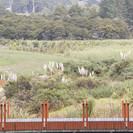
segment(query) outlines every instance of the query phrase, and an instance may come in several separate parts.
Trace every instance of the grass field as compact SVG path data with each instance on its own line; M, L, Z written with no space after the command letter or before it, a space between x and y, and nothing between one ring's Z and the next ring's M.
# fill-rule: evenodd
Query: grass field
M50 61L55 61L59 62L60 61L64 62L65 58L61 55L60 56L54 55L43 54L37 53L26 52L20 51L4 50L0 50L0 66L2 70L7 70L12 71L19 74L23 73L26 74L24 73L29 73L29 74L33 71L37 72L38 73L42 72L43 70L43 65L48 63Z
M69 60L72 62L83 62L98 61L102 60L109 59L121 60L120 53L121 50L123 53L127 53L129 50L133 51L133 44L132 46L133 40L106 40L104 41L88 41L88 45L83 41L77 42L76 40L76 46L78 42L83 48L83 50L75 49L72 50L72 49L67 50L66 52L62 54L54 52L49 54L48 53L44 54L39 53L35 52L36 53L30 52L18 51L3 49L1 46L0 53L0 66L2 70L10 70L17 73L21 74L22 73L29 73L32 71L39 73L43 71L43 66L44 62L46 64L50 61L61 62L63 63L69 61ZM131 53L131 54L128 58L128 59L132 59L133 57L133 53ZM71 43L75 41L70 41ZM59 41L55 42L58 43ZM52 41L47 41L50 42ZM48 48L51 49L53 48Z
M132 105L133 83L133 40L104 40L100 41L48 41L47 51L42 53L38 50L33 52L14 49L13 46L10 51L9 48L2 45L0 48L0 68L1 72L7 71L11 71L19 75L32 75L33 70L35 74L35 79L40 74L45 74L43 67L44 64L48 64L50 60L51 61L64 63L64 72L58 71L60 72L55 71L54 74L50 75L49 72L47 74L51 76L49 80L46 81L46 85L44 80L36 79L36 83L33 82L33 80L30 81L31 87L30 93L32 100L39 99L40 102L44 101L43 97L47 97L51 104L50 109L52 117L79 117L82 115L77 113L81 109L80 104L81 100L86 100L92 98L96 101L93 110L92 117L96 117L100 115L104 117L106 115L109 117L113 117L114 112L116 117L120 111L121 100L125 99L129 100ZM25 103L28 103L26 97L23 97L23 92L25 95L25 91L30 91L20 89L20 91L14 94L8 99L15 99L21 103L20 97L23 98ZM95 73L94 77L85 76L81 76L78 72L78 66L82 67L83 65L89 72L94 71ZM120 52L124 54L129 53L127 52L131 51L129 55L125 59L121 59ZM68 83L62 83L61 79L63 76L68 79ZM106 112L111 111L109 114L105 113L99 115L98 111L104 112L105 108L104 105L106 105ZM29 111L25 117L33 116L34 112ZM55 102L57 100L57 104L62 104L62 106L56 107ZM13 92L10 89L14 86L10 86L12 87L5 90L8 92ZM43 41L38 41L40 48ZM27 41L30 48L30 42L32 46L32 41ZM51 47L54 42L55 47ZM61 48L64 52L59 52ZM109 106L111 102L115 102L110 106ZM37 105L36 109L37 111L39 107ZM19 111L23 112L20 107ZM60 43L63 44L59 47ZM114 105L118 107L114 108ZM22 95L19 94L22 93Z

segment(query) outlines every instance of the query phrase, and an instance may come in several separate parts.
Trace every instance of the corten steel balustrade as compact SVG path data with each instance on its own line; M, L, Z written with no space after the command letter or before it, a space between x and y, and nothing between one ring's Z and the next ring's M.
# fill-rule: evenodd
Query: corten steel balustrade
M128 104L126 100L126 113L127 123L127 127L129 130L133 130L133 117L131 116L129 116L129 103ZM131 114L132 112L132 110L130 110ZM131 108L132 108L132 107L131 106ZM130 117L131 117L131 118L130 119Z
M0 130L6 130L4 131L13 130L85 130L120 130L127 129L132 130L133 128L133 118L129 118L129 103L122 101L122 113L121 111L122 118L88 118L88 104L87 100L85 104L84 100L82 105L83 109L83 114L82 118L49 118L49 105L48 100L47 102L43 102L42 107L42 118L38 119L10 119L10 114L9 102L4 102L4 107L2 104L0 107L0 113L1 111L0 117L1 115L0 124ZM3 126L2 128L2 124L3 122ZM4 120L3 118L4 115ZM4 112L3 110L4 108Z
M86 102L86 129L89 130L121 130L126 129L126 115L125 113L126 109L126 105L128 105L123 102L122 103L122 114L123 118L88 118L88 102Z
M0 117L1 115L0 124L0 130L2 130L2 126L3 114L3 105L1 103L0 110Z
M4 130L7 130L5 131L10 130L43 130L44 126L44 106L42 103L42 119L12 119L7 119L6 116L8 116L8 118L9 118L9 104L7 104L8 106L7 111L7 115L6 113L6 103L4 103Z
M45 117L45 129L48 130L83 130L84 128L84 107L85 105L83 100L83 118L57 118L59 119L53 118L47 118L47 115ZM47 109L48 104L45 104L45 108L46 112L45 110L46 113L46 115L48 110Z

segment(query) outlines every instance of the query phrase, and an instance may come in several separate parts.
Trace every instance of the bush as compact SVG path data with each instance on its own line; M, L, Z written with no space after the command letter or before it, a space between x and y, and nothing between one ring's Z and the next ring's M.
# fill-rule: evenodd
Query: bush
M34 48L38 48L39 46L39 42L35 41L37 42L33 42L33 44Z
M0 39L0 45L3 45L4 46L9 43L9 40L7 39Z
M22 46L23 46L27 47L28 45L29 44L25 41L22 41Z
M18 89L19 90L31 90L31 86L30 82L32 77L30 76L22 76L20 77L19 77L16 83L17 83Z
M131 61L129 60L122 60L118 62L117 62L110 68L110 72L108 73L110 73L110 77L113 79L122 80L126 79L125 71L126 72L125 70L129 67Z
M130 93L128 95L129 101L131 106L133 106L133 88L130 88Z
M20 106L24 104L28 109L29 112L32 113L36 113L41 109L41 105L43 102L48 100L50 103L50 110L57 110L64 107L69 106L76 102L79 103L85 98L87 98L88 94L88 90L86 89L82 89L82 90L78 88L75 91L74 85L76 84L73 82L69 83L62 83L59 77L48 79L41 79L36 77L26 76L20 76L17 82L9 82L5 87L5 96L6 94L7 98L11 98L11 97L15 98L17 105Z
M5 92L5 96L8 98L12 98L10 97L15 96L13 95L19 91L26 90L30 90L31 88L31 87L30 83L31 77L27 76L22 76L20 77L19 77L17 81L10 81L4 86Z
M87 88L85 89L89 88L87 89L93 89L91 88L97 87L98 84L96 80L96 83L93 79L93 82L90 78L86 77L82 77L78 78L75 84L75 88Z
M133 83L132 79L131 81L126 81L115 84L114 84L112 89L111 89L113 94L112 95L113 98L122 98L124 94L127 94L128 90L129 92L131 87L132 89Z
M92 89L91 93L94 98L98 99L103 98L107 98L111 96L112 94L111 89L109 88L104 87L106 86L102 86L98 88Z
M64 74L70 74L70 73L74 75L78 75L79 74L78 71L78 64L71 61L64 63L64 69L65 67L64 72Z
M69 105L73 103L68 102L70 101L70 97L67 92L67 90L63 89L65 90L61 90L53 89L54 90L46 89L39 89L37 92L37 93L33 98L34 101L38 101L38 100L42 102L45 101L47 101L48 100L50 104L50 109L55 110L56 110Z
M8 99L14 96L14 94L18 92L18 86L16 82L14 81L9 81L4 87L5 91L5 95L7 99Z
M94 105L94 98L93 100L92 98L88 100L88 116L92 116L91 115L93 111Z

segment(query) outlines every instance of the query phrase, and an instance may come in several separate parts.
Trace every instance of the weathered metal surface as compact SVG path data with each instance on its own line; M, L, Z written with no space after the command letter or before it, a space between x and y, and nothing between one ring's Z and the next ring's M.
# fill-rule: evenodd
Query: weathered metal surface
M65 130L83 130L84 128L84 123L82 122L78 122L74 121L76 122L65 122Z
M81 120L81 122L75 122L77 121L73 122L75 121L71 122L66 121L68 122L63 121L65 122L47 122L47 130L83 130L84 128L84 124Z
M125 129L125 125L124 121L90 121L92 122L88 122L87 125L87 129L94 130L120 130Z
M64 130L65 126L64 128L64 122L47 122L47 130Z
M41 130L42 128L42 122L19 122L14 124L16 124L15 127L16 125L16 130Z
M15 123L16 122L4 122L4 130L7 130L5 131L10 130L16 130Z
M72 130L81 130L85 131L85 126L87 130L96 130L94 131L101 130L124 130L128 128L129 129L133 129L133 119L129 118L129 105L126 100L125 104L123 101L122 104L122 118L88 118L88 102L86 102L86 114L85 112L85 104L83 101L83 114L82 118L48 118L49 116L49 106L48 102L44 102L44 104L42 104L42 118L39 119L7 119L8 117L9 118L9 104L7 104L7 111L6 108L6 101L4 104L4 119L2 119L2 112L1 114L0 126L0 130L2 130L2 123L1 121L3 121L5 131L14 130L12 131L19 130L42 130L45 126L45 131L50 130L67 130L65 131ZM1 113L2 111L2 105L1 107ZM6 119L6 115L7 117ZM86 115L86 118L85 116Z
M4 130L42 130L42 122L6 122L4 126Z
M2 122L3 118L2 120L3 114L3 106L1 104L0 109L0 114L1 112L0 117L1 115L0 124L0 130L2 130Z
M133 129L133 121L130 121L128 125L128 129Z

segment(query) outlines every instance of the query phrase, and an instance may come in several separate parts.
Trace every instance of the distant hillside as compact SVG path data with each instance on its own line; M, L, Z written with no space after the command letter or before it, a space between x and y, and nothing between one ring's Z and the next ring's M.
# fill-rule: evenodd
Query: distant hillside
M51 11L53 11L58 4L61 4L68 8L73 4L77 3L82 6L92 6L94 4L98 4L99 2L99 0L0 0L0 4L4 5L6 8L8 10L12 12L19 13L28 13L35 12L37 13L47 9Z

